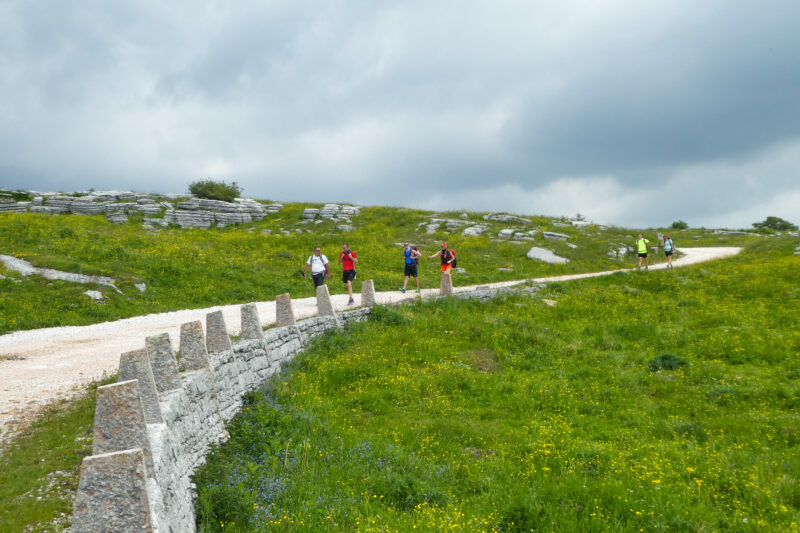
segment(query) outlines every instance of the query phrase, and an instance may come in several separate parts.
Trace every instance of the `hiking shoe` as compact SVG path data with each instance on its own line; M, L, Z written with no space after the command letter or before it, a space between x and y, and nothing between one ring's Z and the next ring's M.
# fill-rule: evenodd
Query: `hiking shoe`
M347 304L349 306L354 304L354 299L352 298L350 298Z
M406 292L406 288L404 286L402 289L401 287L401 292L404 293Z

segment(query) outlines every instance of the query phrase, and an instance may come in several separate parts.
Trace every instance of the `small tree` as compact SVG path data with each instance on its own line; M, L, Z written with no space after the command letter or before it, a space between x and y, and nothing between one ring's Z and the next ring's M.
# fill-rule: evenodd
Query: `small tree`
M688 223L682 220L676 220L678 221L674 221L671 225L671 228L677 230L681 230L688 229Z
M755 223L752 224L755 229L769 229L777 231L784 231L797 230L798 226L791 223L781 218L773 216L768 216L764 221Z
M231 202L240 195L242 190L235 181L228 184L223 181L218 182L208 179L194 182L189 185L189 190L192 195L199 198L210 199Z

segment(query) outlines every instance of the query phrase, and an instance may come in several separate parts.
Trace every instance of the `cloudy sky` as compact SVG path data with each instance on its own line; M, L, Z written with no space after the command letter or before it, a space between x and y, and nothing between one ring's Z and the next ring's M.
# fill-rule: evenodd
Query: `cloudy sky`
M0 0L0 187L44 190L129 189L151 192L185 192L188 183L205 177L238 181L248 196L273 199L509 211L529 214L572 215L579 212L596 221L631 226L664 226L680 218L695 226L742 227L773 214L800 224L800 2L794 0L752 1L473 1L338 2L78 1Z

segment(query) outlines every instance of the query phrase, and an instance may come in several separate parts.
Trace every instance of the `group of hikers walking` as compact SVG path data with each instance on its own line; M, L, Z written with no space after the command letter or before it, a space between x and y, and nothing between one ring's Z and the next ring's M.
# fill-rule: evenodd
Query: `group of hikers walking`
M645 270L649 269L648 247L646 246L651 242L642 236L641 232L637 238L636 243L638 258L638 269L641 269L643 259L645 264ZM673 268L672 257L675 250L674 240L667 235L663 235L661 241L660 246L662 246L666 257L667 257L667 268Z
M308 257L302 274L305 279L310 268L315 288L325 284L325 280L331 278L331 270L328 258L321 252L321 247L315 247L312 255ZM357 254L351 249L348 243L344 243L343 248L338 257L338 261L342 266L342 281L346 284L349 297L348 305L354 305L352 285L357 275L355 267L359 264ZM409 278L414 278L417 292L421 291L418 270L418 264L422 254L416 246L412 246L409 242L405 242L403 247L404 261L404 280L401 292L406 293ZM455 250L449 249L446 242L442 242L441 249L427 257L432 259L438 256L441 260L441 271L445 272L457 266Z
M312 255L308 257L302 274L305 279L310 268L315 288L325 284L326 279L331 279L331 270L328 258L321 252L321 247L315 247ZM352 284L357 275L358 256L350 247L348 243L344 243L338 257L338 261L342 269L342 282L346 284L349 297L348 305L354 305ZM403 247L404 269L404 279L401 291L406 292L409 279L414 278L417 292L421 291L418 270L419 261L422 255L418 248L408 242L404 242ZM447 242L442 242L439 250L427 257L431 259L439 257L441 262L441 272L445 272L457 267L456 251L448 247ZM649 267L648 246L651 242L640 233L636 241L638 260L638 269L642 268L643 259L646 271ZM667 268L673 268L672 259L675 248L673 240L665 234L659 243L667 258Z

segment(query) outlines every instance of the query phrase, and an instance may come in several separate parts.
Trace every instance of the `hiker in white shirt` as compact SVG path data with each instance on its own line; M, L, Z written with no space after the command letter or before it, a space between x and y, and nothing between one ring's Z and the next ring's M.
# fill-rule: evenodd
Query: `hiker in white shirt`
M324 284L326 277L330 280L330 275L329 262L326 256L322 254L320 247L316 247L313 254L308 258L303 275L305 277L310 265L311 268L312 276L315 288Z

